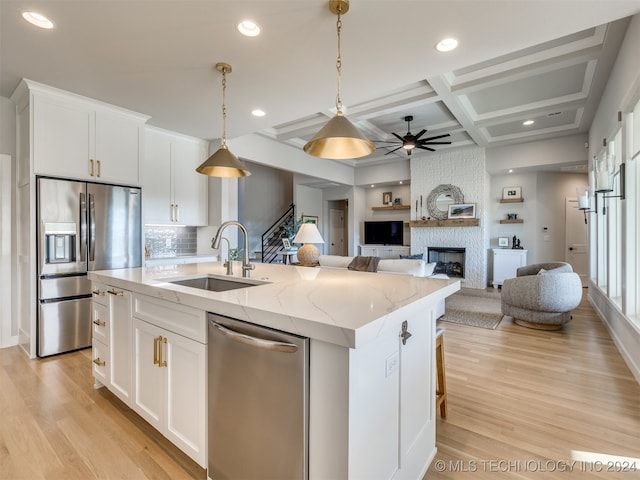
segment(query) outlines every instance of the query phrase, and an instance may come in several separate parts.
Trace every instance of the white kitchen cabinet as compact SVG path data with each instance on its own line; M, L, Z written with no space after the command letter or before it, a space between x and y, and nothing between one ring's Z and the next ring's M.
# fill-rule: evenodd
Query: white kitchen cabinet
M517 268L525 266L527 262L527 250L519 249L493 249L493 288L501 287L505 279L516 277Z
M410 255L410 246L399 246L377 245L360 245L360 255L365 256L373 256L383 258L398 258L402 255Z
M96 380L95 388L109 385L109 370L110 366L109 349L109 327L110 323L109 316L107 294L107 286L102 284L94 283L92 290L92 365L94 379Z
M202 162L206 154L206 142L159 129L149 127L145 128L145 152L142 177L144 221L148 224L177 224L195 226L207 225L207 177L194 171Z
M206 321L204 312L136 294L134 301L134 378L135 389L133 409L183 451L202 466L206 468L206 343Z
M110 360L109 369L109 381L108 386L109 390L121 399L127 406L132 406L132 327L131 304L131 292L109 286L107 290L109 305L109 344L108 342Z
M31 92L30 100L32 107L32 142L33 170L35 174L119 184L140 185L139 165L142 149L143 127L148 117L70 93L25 80L24 87Z
M310 377L310 444L314 446L310 458L310 478L372 478L393 480L421 478L435 454L435 332L436 310L433 304L429 306L421 305L410 305L402 316L407 322L406 332L410 334L402 344L402 318L396 319L386 335L356 349L348 349L322 342L312 340L310 350L312 370Z

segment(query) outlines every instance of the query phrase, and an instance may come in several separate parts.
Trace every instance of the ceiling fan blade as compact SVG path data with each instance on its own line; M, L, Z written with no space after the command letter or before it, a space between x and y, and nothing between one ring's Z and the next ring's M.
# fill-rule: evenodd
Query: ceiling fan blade
M434 142L430 141L428 142L422 142L417 146L432 145L450 145L451 143L450 141L446 142Z
M395 140L391 141L387 141L379 140L381 141L375 140L373 140L373 143L383 143L396 144L399 143Z
M427 146L419 145L415 148L419 148L425 150L432 151L430 152L435 152L435 149L431 148L430 148Z
M418 141L419 138L427 132L427 130L426 129L422 129L414 138L414 141Z
M396 151L402 148L402 145L394 149L389 151L386 153L384 154L387 155Z
M430 137L423 139L422 138L419 142L421 143L442 138L448 137L451 135L448 133L446 134L444 134Z
M397 138L402 142L404 143L405 142L405 138L404 138L397 134L392 132L392 136L393 135Z

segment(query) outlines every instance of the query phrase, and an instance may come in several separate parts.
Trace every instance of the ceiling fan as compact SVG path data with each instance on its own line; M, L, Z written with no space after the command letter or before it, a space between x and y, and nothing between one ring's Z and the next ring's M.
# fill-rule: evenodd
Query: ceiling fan
M384 144L381 147L393 149L384 154L387 155L403 148L407 151L407 155L411 155L413 150L417 148L434 152L436 149L429 147L433 145L446 145L451 144L451 141L436 141L442 138L449 137L450 133L424 138L419 138L427 132L427 129L422 129L417 135L413 135L410 130L410 124L414 117L410 115L403 118L408 123L407 132L403 137L393 132L392 133L401 143L399 144L395 141L375 141L375 143Z

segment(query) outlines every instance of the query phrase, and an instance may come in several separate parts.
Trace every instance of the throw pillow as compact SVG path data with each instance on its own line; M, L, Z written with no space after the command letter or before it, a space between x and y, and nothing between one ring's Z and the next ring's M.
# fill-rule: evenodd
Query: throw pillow
M407 255L400 255L400 258L403 259L423 259L423 253L419 253L421 254Z

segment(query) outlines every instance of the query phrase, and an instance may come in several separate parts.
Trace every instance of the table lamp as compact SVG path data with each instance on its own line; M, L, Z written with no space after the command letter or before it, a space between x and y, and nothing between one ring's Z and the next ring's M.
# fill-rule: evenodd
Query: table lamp
M324 243L323 239L315 224L311 223L302 224L293 240L293 243L303 243L304 245L298 250L297 255L298 259L303 266L312 266L317 265L320 253L317 247L313 244Z

